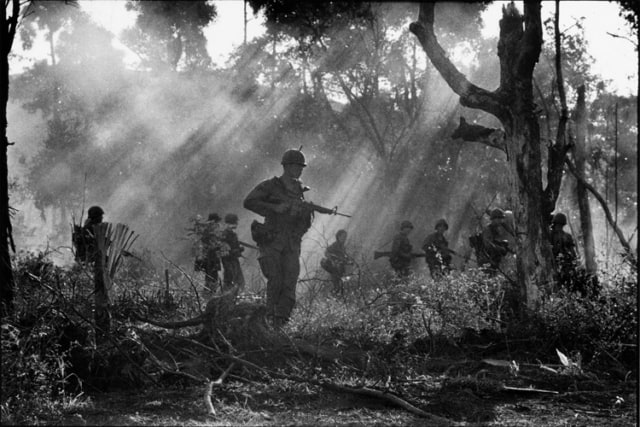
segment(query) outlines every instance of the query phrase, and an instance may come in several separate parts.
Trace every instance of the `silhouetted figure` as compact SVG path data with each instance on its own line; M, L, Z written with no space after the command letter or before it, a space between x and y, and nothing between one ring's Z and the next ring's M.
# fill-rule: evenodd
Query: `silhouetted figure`
M205 287L208 293L214 293L220 283L220 278L219 273L222 268L219 252L221 248L219 238L220 230L220 216L216 213L210 213L208 217L208 223L201 239L203 245L205 261L204 263L205 281Z
M311 226L312 212L304 204L304 191L308 190L299 179L306 164L306 159L301 151L293 149L284 153L281 162L283 169L282 175L263 181L254 188L244 200L244 207L264 217L264 224L254 221L251 227L252 235L259 249L259 261L262 272L267 280L267 313L274 326L279 328L288 321L296 301L296 286L300 269L299 259L301 247L301 239Z
M347 255L345 247L346 240L348 235L346 230L341 229L335 234L336 238L335 242L328 246L325 251L325 255L321 262L321 267L330 274L333 287L332 292L337 295L342 295L344 291L342 278L343 278L346 272L346 266L351 263L351 258Z
M490 216L491 223L482 231L480 244L481 248L476 248L476 255L478 263L486 273L492 276L496 275L499 270L501 261L509 253L508 238L507 231L504 224L506 216L503 210L496 208L491 211Z
M225 291L237 286L241 290L245 285L245 281L239 260L244 250L240 243L237 235L235 231L238 226L238 216L235 214L227 214L224 220L225 224L225 228L223 232L223 242L228 245L228 253L222 257L222 265L224 269L223 278L223 290Z
M91 263L95 262L97 251L95 232L94 226L103 222L104 210L99 206L93 206L88 209L88 216L84 224L81 228L78 226L74 226L73 238L73 242L75 249L75 261Z
M391 253L389 258L391 266L399 277L408 277L411 273L411 268L410 268L413 257L412 246L408 238L408 236L414 228L411 222L407 220L403 220L400 225L400 231L394 238L392 244Z
M435 225L435 232L427 236L423 243L423 249L425 253L425 258L431 274L432 278L438 279L449 273L452 256L448 246L448 242L445 237L444 234L448 228L448 224L445 219L439 219Z

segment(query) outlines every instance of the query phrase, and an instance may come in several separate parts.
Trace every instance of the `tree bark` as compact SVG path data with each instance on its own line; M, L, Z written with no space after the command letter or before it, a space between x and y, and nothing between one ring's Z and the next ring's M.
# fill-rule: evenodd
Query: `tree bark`
M539 124L534 108L533 93L533 70L540 54L542 43L542 29L539 1L525 2L524 17L511 3L503 8L503 17L500 22L500 36L498 46L501 70L500 85L496 91L490 92L472 84L451 62L437 41L433 28L435 4L431 3L421 3L418 21L411 24L410 29L416 36L433 64L448 84L460 97L460 103L464 106L483 110L497 117L503 126L505 138L504 145L510 172L509 179L511 190L510 206L519 230L516 234L517 270L517 282L522 302L533 309L538 298L538 285L550 282L553 260L543 214L548 208L545 204L541 164L542 160Z
M589 199L588 194L588 190L582 181L576 179L576 190L577 200L580 216L580 224L584 249L585 267L588 274L593 275L597 273L597 266L595 252L595 247ZM576 168L577 173L581 176L585 176L586 152L586 141L587 121L585 99L585 86L581 85L578 89L578 96L576 108L576 142L573 148Z
M13 311L14 289L14 280L9 249L15 251L15 245L13 241L9 203L8 180L8 151L9 143L7 135L7 108L9 93L9 57L16 32L20 9L20 0L12 0L11 5L12 15L7 17L8 0L2 11L3 17L2 21L4 35L0 44L2 50L0 61L0 117L3 134L0 143L0 279L0 311L3 316Z

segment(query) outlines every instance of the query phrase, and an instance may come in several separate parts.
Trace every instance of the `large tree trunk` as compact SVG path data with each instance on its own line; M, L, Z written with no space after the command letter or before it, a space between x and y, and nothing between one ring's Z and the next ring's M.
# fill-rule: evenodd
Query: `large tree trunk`
M500 35L498 51L501 66L500 87L494 92L487 91L470 83L452 64L438 43L433 30L435 4L431 3L421 3L418 22L412 23L410 29L417 37L431 61L449 85L460 97L461 104L467 107L480 109L496 116L504 128L504 148L509 166L509 181L511 189L510 207L516 220L517 282L522 302L532 309L538 298L538 284L549 283L553 262L543 214L548 210L543 187L541 163L541 145L538 119L534 111L532 75L540 54L542 43L542 28L540 16L540 1L525 3L524 19L512 3L503 8L503 17L500 23ZM503 145L493 142L492 147Z
M8 150L9 142L7 136L7 108L9 93L9 56L15 35L20 9L20 0L12 0L12 17L7 17L8 1L2 11L3 17L2 22L4 35L0 44L2 50L0 61L0 117L3 134L0 143L0 302L2 315L10 313L13 307L14 291L14 282L9 247L15 252L12 236L12 230L9 206L8 177Z
M577 202L580 215L580 224L584 249L585 266L588 274L594 276L597 272L597 266L595 256L595 247L590 207L588 195L588 191L583 182L577 180L576 187ZM574 148L575 165L578 173L582 176L586 176L585 172L586 156L586 138L587 122L585 100L585 86L581 85L578 89L578 96L576 108L576 142Z

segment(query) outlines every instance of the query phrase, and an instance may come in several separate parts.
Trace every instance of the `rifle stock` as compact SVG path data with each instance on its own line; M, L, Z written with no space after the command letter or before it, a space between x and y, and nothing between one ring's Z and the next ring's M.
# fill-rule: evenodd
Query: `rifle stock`
M391 252L389 251L374 251L374 260L375 260L381 257L387 257L391 256ZM423 253L412 253L412 258L419 258L424 257L427 255Z

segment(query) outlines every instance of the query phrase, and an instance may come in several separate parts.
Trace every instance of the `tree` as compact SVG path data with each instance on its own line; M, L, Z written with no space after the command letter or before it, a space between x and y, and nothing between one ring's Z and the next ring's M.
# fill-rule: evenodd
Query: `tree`
M567 148L561 139L549 150L549 168L547 172L547 187L543 187L540 130L533 97L533 71L540 55L542 44L542 27L539 1L525 2L523 17L512 2L503 8L503 16L500 22L500 36L498 46L498 54L500 61L500 86L494 91L490 92L469 82L465 76L453 65L438 42L433 29L435 4L421 3L418 21L411 24L410 29L417 37L430 60L456 94L460 96L460 103L467 107L482 110L496 116L504 130L494 132L494 144L506 152L509 166L509 177L511 192L510 204L516 221L517 281L521 299L531 308L537 300L537 285L550 282L549 273L553 264L548 235L549 218L554 206L562 174L562 167ZM560 171L556 168L560 158Z
M155 68L167 66L174 71L181 65L187 70L201 69L210 66L211 59L206 49L206 39L202 30L217 17L216 5L203 0L193 1L144 1L136 0L127 2L126 9L138 13L135 27L125 31L124 38L130 48L136 52L143 61L143 65Z
M13 240L9 200L8 183L8 148L10 144L7 137L7 107L9 95L9 57L16 33L20 11L20 0L8 1L3 9L3 17L2 21L5 35L0 43L2 51L0 57L0 109L0 118L3 131L0 150L0 276L2 280L0 284L0 309L3 316L13 311L14 281L9 249L15 252L15 244ZM11 15L7 17L7 8L11 4Z

